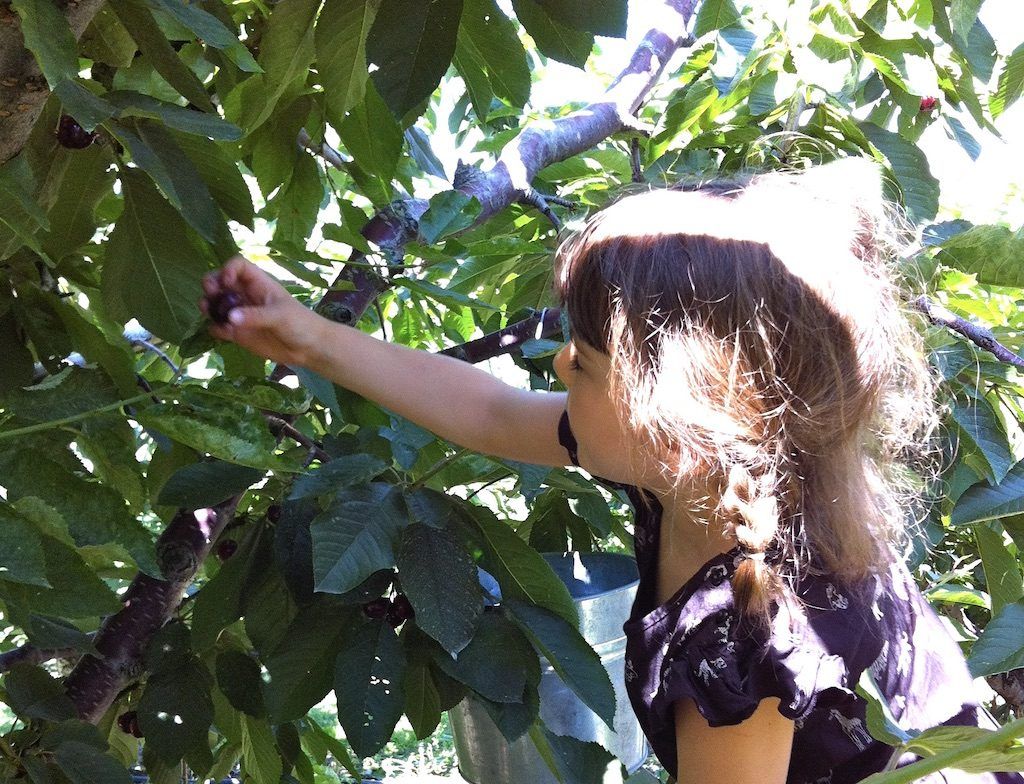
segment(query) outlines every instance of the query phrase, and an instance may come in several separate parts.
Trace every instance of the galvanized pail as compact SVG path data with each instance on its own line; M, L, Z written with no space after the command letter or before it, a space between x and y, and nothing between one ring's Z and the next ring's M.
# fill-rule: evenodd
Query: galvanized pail
M615 733L564 684L543 655L540 659L542 674L539 690L541 719L552 732L598 743L618 758L610 763L601 784L622 783L621 766L631 775L643 764L649 753L649 747L631 707L625 688L624 667L625 643L622 627L629 615L639 582L636 560L631 556L612 553L546 553L542 555L566 585L578 609L581 633L599 655L608 673L616 694ZM527 733L510 745L482 706L468 697L448 711L462 779L473 784L558 784L556 780Z

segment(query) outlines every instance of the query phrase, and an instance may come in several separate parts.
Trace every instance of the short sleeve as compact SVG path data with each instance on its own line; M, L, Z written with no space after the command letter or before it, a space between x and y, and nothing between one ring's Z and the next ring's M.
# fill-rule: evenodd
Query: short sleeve
M712 727L738 724L751 716L763 698L778 697L780 714L799 722L815 710L836 708L845 715L858 699L854 689L864 669L875 659L881 647L874 624L849 603L843 608L828 607L775 616L770 631L760 631L740 618L731 601L695 623L677 639L662 662L662 712L667 714L673 702L684 696L691 698Z
M567 451L571 461L574 466L579 466L578 457L578 445L569 422L567 409L562 411L558 426L558 438L559 442Z

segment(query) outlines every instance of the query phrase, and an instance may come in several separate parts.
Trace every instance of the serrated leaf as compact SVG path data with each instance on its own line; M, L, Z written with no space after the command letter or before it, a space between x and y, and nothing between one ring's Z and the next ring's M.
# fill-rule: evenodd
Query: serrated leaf
M156 404L138 413L137 418L140 423L198 451L229 462L264 470L295 470L297 466L292 465L274 453L277 444L261 416L251 410L232 410L227 407L198 407L173 404Z
M991 609L994 614L1000 612L1004 606L1017 602L1024 596L1024 583L1022 579L1021 569L1015 557L1004 544L1002 527L995 523L980 523L973 526L978 548L985 574L986 588L991 599Z
M241 725L242 731L242 755L241 764L245 780L251 780L256 784L278 784L282 778L283 764L277 748L273 731L266 719L258 719L248 716L243 716Z
M362 102L368 73L366 59L366 39L377 12L380 0L327 0L316 22L314 40L318 65L328 109L328 119L336 128L341 125L347 112Z
M368 173L377 176L386 187L394 176L402 150L403 136L400 126L372 83L367 83L362 101L351 109L348 115L337 128L339 137L358 165Z
M969 273L977 274L979 283L994 285L1019 287L1024 286L1024 266L1020 262L1024 249L1024 229L1015 233L1001 225L972 226L943 243L940 259L943 263Z
M366 41L367 61L378 66L370 75L381 97L397 119L403 117L434 91L451 62L455 50L459 21L464 0L433 0L427 3L410 3L403 0L382 0Z
M117 107L119 117L137 117L158 120L168 127L187 133L217 140L235 141L242 137L241 129L223 119L219 115L187 108L163 101L142 93L128 90L119 90L105 94L104 99Z
M705 0L698 11L693 32L694 36L699 38L708 33L736 24L741 18L733 0Z
M166 81L184 97L204 111L215 112L214 107L202 83L180 58L155 20L151 11L144 0L112 0L109 4L151 64Z
M988 481L998 484L1006 475L1014 461L1005 432L995 412L986 399L978 397L970 400L970 405L954 403L952 410L952 416L960 430L961 436L969 447L983 460L988 470Z
M977 160L981 153L981 146L977 139L971 134L967 130L961 121L955 117L949 116L945 116L945 120L949 128L948 134L954 139L973 161Z
M338 708L338 717L348 742L360 757L372 756L381 750L391 737L404 709L405 699L404 684L406 668L406 654L392 627L383 620L360 623L345 641L336 656L334 685Z
M598 35L613 37L624 37L626 29L627 2L623 0L592 0L586 3L580 3L575 0L544 0L544 7L551 17L569 27Z
M58 746L55 751L54 758L57 764L73 784L130 784L133 780L130 773L119 761L90 745L75 741L68 741Z
M485 511L471 509L471 519L483 538L485 555L483 567L498 580L504 597L520 599L551 610L577 629L579 621L577 609L565 585L557 576L543 557L514 532L510 526L495 519Z
M34 526L14 513L8 504L0 504L0 579L9 581L41 586L47 588L51 587L45 576L45 561L40 534Z
M582 636L576 627L570 625L562 618L549 610L505 597L502 604L511 612L511 617L550 664L566 685L614 731L614 717L616 710L615 692L607 672L598 655Z
M1018 744L1010 745L1012 734L1024 733L1024 721L1016 720L1016 728L1006 725L999 731L971 726L938 726L924 731L905 744L904 749L923 757L925 763L929 758L942 755L948 766L969 774L979 774L994 771L1015 771L1024 770L1024 748ZM884 780L870 777L864 783Z
M159 195L146 176L137 170L123 169L120 175L125 194L125 208L109 238L100 286L109 312L113 317L126 321L134 316L150 331L172 342L179 342L192 332L201 317L196 304L202 293L200 282L202 275L213 266L213 259L196 244L187 241L188 229L180 214Z
M77 44L67 19L57 4L48 0L12 0L11 5L21 19L21 31L25 45L33 54L51 89L65 79L73 79L78 73Z
M1020 462L1012 467L1000 484L994 486L987 483L978 483L967 489L959 498L951 513L950 519L952 525L963 525L980 522L1018 513L1024 510L1024 462Z
M380 483L375 483L363 488L352 488L339 493L329 508L313 520L311 527L315 586L317 591L342 594L356 587L374 572L395 566L392 544L400 529L407 521L398 505L393 487Z
M546 56L569 65L581 68L585 65L594 45L594 34L569 26L552 17L545 6L536 0L513 0L513 7L520 22L534 40L539 50Z
M22 663L13 666L5 675L4 685L6 694L5 702L22 718L36 718L51 721L59 721L70 718L75 715L75 706L65 694L61 684L40 667Z
M518 37L515 26L493 0L465 0L457 41L457 50L461 52L463 57L471 57L484 70L492 92L516 108L522 108L529 99L531 84L530 70L526 53Z
M979 638L973 644L968 662L971 675L976 678L1013 669L1024 666L1024 601L1007 605L988 622Z
M460 191L454 190L446 190L430 198L430 205L419 221L419 232L427 244L434 244L443 237L456 233L473 225L482 208L479 200Z
M191 31L206 44L224 52L231 61L241 70L247 72L258 72L262 70L235 32L229 29L216 17L200 8L196 4L175 0L153 0L154 5L162 9Z
M262 691L261 669L259 664L254 658L236 650L227 650L218 654L215 669L217 685L228 700L236 709L258 719L266 715Z
M157 502L159 504L191 509L211 507L233 496L243 492L258 481L263 476L264 471L219 460L213 460L193 464L179 469L170 477L161 489Z
M926 156L917 145L892 132L870 122L858 122L856 125L870 141L888 160L894 174L909 215L915 223L934 219L938 209L939 182L931 173Z
M473 638L476 621L482 612L483 601L474 561L454 535L447 531L416 523L405 527L401 532L396 561L404 590L416 611L416 623L425 632L435 639L452 655L458 655Z
M499 703L518 703L522 701L524 689L530 684L536 689L541 677L540 664L532 645L515 624L500 612L492 610L481 614L473 639L465 649L459 653L457 661L450 665L443 659L445 671L486 699Z
M388 468L386 463L376 456L363 453L343 455L333 459L320 468L297 478L288 499L294 500L336 492L347 487L368 482Z
M989 99L989 110L995 120L1018 99L1024 91L1024 44L1020 44L1006 59L998 79L996 91Z
M437 727L441 720L440 696L431 674L429 665L421 662L410 662L407 667L405 681L405 702L404 711L413 729L416 738L421 740L431 735Z
M54 88L54 92L58 97L67 113L73 116L77 123L86 131L93 131L101 123L115 115L117 108L103 97L98 96L84 86L79 79L69 78L63 80Z
M277 646L262 657L270 677L265 690L266 706L272 720L276 723L301 718L330 691L334 676L334 658L338 649L339 636L357 622L356 609L342 607L331 597L320 597L312 604L301 609L288 626Z

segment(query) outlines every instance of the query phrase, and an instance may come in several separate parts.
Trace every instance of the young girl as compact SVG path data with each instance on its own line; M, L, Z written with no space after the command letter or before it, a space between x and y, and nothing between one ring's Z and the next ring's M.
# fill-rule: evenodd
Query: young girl
M979 704L961 652L920 593L895 550L906 515L900 458L935 422L931 383L918 335L905 318L887 267L890 234L876 166L850 159L798 174L769 173L730 183L634 193L603 209L559 249L556 260L557 294L569 316L571 338L554 362L567 393L539 393L516 389L461 361L383 342L315 315L252 264L235 257L205 280L204 313L220 291L236 291L246 303L210 332L278 362L309 368L456 443L487 454L540 465L577 464L601 479L624 486L635 507L635 548L641 584L626 624L626 680L632 706L659 761L680 783L856 782L888 765L893 750L869 736L857 682L867 670L903 728L922 729L941 723L992 726ZM933 781L1023 782L1018 773L970 777L950 769Z

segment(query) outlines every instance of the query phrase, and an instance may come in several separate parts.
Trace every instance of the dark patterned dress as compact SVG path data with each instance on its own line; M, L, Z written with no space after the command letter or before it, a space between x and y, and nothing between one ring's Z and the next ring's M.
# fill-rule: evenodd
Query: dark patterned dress
M664 603L656 599L657 552L662 508L653 493L621 484L635 507L635 552L641 581L629 618L623 627L626 638L626 688L639 723L661 765L677 778L677 753L672 703L684 696L692 699L711 727L738 724L750 716L764 697L780 698L779 711L796 723L787 783L792 784L852 784L886 767L894 748L872 738L866 728L865 700L854 691L862 674L867 669L901 727L918 731L940 724L997 727L980 704L961 651L898 558L887 576L867 580L854 591L821 574L807 574L794 587L803 608L789 611L781 607L766 630L743 622L734 605L730 580L740 559L738 549L713 557ZM949 769L920 780L930 784L964 782L997 784L1024 784L1024 777L1016 773L973 775ZM575 440L564 412L559 425L559 439L577 466ZM908 753L896 763L902 767L918 758ZM642 493L651 501L651 512L641 501Z

